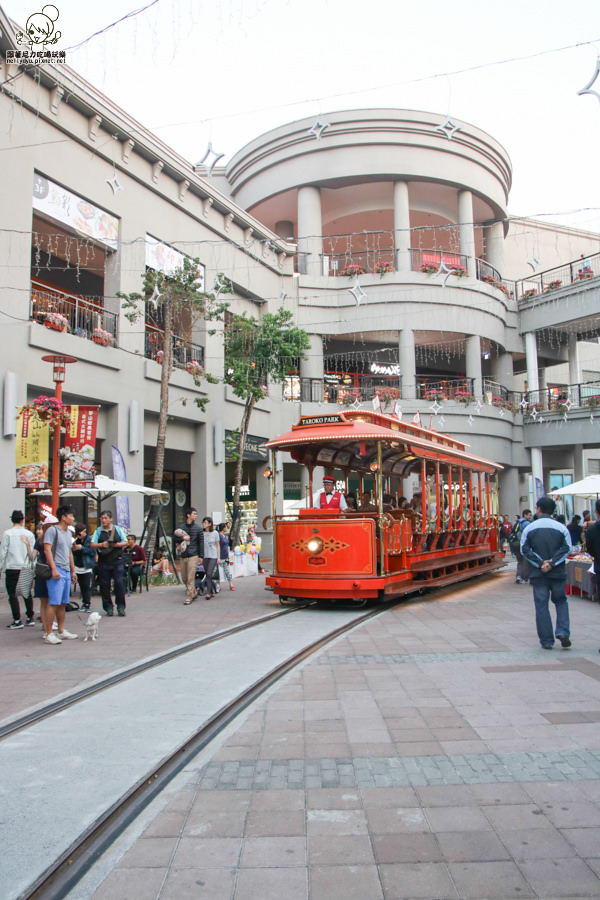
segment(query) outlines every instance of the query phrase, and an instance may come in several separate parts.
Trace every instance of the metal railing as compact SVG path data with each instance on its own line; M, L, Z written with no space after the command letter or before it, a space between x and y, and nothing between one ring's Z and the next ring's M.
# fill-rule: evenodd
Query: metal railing
M195 362L204 367L204 347L193 343L175 334L172 339L173 357L173 365L178 368L185 368L188 363ZM147 327L145 335L145 357L160 362L164 348L164 332L158 329Z
M431 270L432 274L439 268L442 260L447 268L463 271L467 274L468 263L468 259L466 255L454 252L433 250L420 248L416 249L410 249L411 259L411 267L413 271L422 271Z
M600 253L581 258L561 266L546 270L515 282L515 295L518 301L532 301L536 296L543 295L547 296L565 285L587 282L592 279L600 276Z
M83 338L94 340L100 331L108 334L111 338L105 338L103 342L116 344L117 334L117 316L100 305L83 297L53 288L42 282L31 279L30 320L61 330L65 330ZM64 327L58 327L63 324L55 316L62 316L65 321Z
M476 398L474 392L474 381L472 378L450 379L443 379L435 381L430 378L424 379L417 377L417 399L442 402L442 401L449 400L460 402L475 402Z
M522 395L522 409L528 414L544 412L568 413L573 409L584 409L592 412L600 407L600 381L593 381L560 388L548 388L537 391L528 391Z

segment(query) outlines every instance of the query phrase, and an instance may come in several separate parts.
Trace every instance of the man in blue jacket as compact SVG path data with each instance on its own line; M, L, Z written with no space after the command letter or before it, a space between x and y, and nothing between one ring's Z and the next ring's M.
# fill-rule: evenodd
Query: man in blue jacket
M552 649L556 636L565 650L571 646L569 613L566 592L566 570L565 561L572 548L570 535L565 525L552 518L556 508L555 501L545 496L538 500L536 509L537 519L528 525L521 538L521 553L530 565L530 575L536 612L536 626L539 639L543 649ZM554 630L549 609L549 599L554 603L556 611L556 629Z

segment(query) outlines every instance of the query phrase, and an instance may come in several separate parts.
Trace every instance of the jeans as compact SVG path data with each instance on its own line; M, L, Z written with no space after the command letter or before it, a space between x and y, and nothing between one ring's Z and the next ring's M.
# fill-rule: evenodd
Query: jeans
M215 579L218 583L218 577L214 578L215 569L217 568L218 560L215 558L203 558L203 565L206 577L206 589L208 594L215 594Z
M91 602L91 589L93 574L91 571L86 573L77 573L77 580L79 587L83 606L89 606Z
M536 613L536 626L539 639L542 646L553 646L555 638L551 615L549 609L549 600L551 599L555 606L556 614L556 639L570 638L570 625L568 603L566 595L566 578L549 578L543 576L531 579Z
M100 590L103 608L106 611L113 608L113 605L110 592L111 578L114 580L115 599L117 607L126 608L123 572L123 561L119 560L112 564L98 563L98 573Z

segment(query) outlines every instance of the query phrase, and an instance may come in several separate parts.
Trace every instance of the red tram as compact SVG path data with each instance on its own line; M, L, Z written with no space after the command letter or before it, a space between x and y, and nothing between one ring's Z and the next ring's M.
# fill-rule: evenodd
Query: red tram
M372 599L389 600L430 587L446 585L503 567L503 554L499 552L497 464L467 453L466 444L431 430L373 411L358 409L338 413L302 417L291 431L268 442L275 472L277 451L289 452L295 462L308 468L308 486L305 507L293 514L275 515L276 495L273 483L273 572L266 582L283 602L311 599L349 602L362 606ZM351 479L374 493L372 507L347 511L321 509L313 491L313 473L317 466L336 478L343 489ZM384 504L385 493L400 496L408 478L415 487L410 505L402 510Z

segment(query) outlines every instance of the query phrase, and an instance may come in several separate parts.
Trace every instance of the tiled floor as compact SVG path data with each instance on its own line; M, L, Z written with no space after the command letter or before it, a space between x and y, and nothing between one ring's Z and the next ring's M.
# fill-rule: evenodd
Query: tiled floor
M537 643L530 587L514 585L514 574L509 571L392 608L321 652L255 705L220 745L185 771L167 803L157 806L135 840L126 836L70 898L74 900L176 900L281 900L432 900L534 898L600 898L600 608L576 597L571 603L573 649L547 654Z

